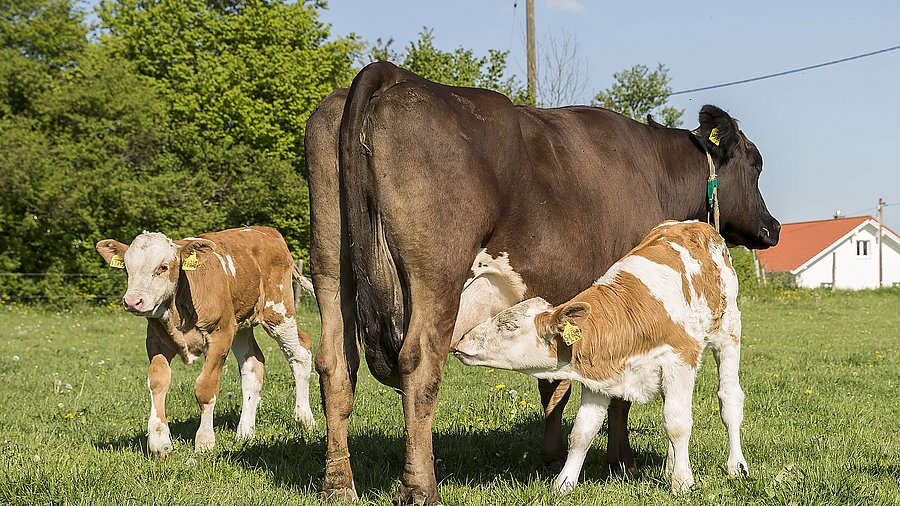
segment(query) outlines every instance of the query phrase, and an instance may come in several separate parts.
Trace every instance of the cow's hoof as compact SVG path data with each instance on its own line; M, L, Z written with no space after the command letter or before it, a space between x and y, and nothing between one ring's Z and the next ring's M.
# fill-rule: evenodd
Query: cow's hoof
M195 452L203 452L207 451L212 450L215 444L215 438L213 434L200 434L198 433L195 438Z
M398 504L431 505L441 504L441 499L436 489L429 491L417 488L409 487L401 483L394 497L393 503Z
M572 479L568 478L558 477L556 482L554 488L556 492L563 495L568 494L576 487L577 483L577 479Z
M173 445L170 439L163 442L156 441L155 443L152 439L148 439L148 448L152 456L159 458L164 458L171 454L173 450Z
M322 501L331 501L354 502L359 499L357 494L354 488L333 488L329 489L324 489L319 496Z

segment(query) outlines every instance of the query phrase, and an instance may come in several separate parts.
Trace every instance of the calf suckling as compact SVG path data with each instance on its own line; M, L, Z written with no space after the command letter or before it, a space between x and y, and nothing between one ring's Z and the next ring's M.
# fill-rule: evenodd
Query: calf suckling
M292 279L304 281L280 233L270 227L248 227L211 233L174 241L160 233L143 232L129 245L109 239L98 242L96 248L109 266L127 270L128 286L122 301L127 312L147 318L146 348L150 362L148 377L151 405L148 427L148 446L151 454L165 456L173 449L165 408L165 398L171 382L170 362L177 354L187 365L204 354L203 368L195 384L195 395L201 411L200 425L195 438L195 450L200 451L214 447L213 412L219 393L221 375L229 350L233 351L241 375L242 409L236 435L252 439L263 380L265 359L253 335L253 327L259 324L275 339L288 361L295 381L294 419L308 427L316 425L309 406L308 384L311 371L311 339L296 325Z
M665 469L674 493L689 491L694 483L688 455L688 443L692 427L692 394L703 351L708 344L718 364L720 413L728 435L727 471L732 477L748 471L741 449L739 433L743 417L744 396L738 381L741 321L736 301L738 283L725 242L710 225L699 222L663 222L594 284L564 304L553 306L541 298L532 298L503 311L464 335L453 352L463 363L519 371L541 379L578 381L583 384L582 401L569 440L569 451L564 467L555 482L558 490L568 493L577 483L585 456L602 424L612 396L645 404L661 393L664 399L663 421L669 444Z

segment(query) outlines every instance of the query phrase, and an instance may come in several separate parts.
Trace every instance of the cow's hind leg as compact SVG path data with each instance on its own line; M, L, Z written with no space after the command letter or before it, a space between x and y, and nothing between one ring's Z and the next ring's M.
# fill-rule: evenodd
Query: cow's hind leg
M360 363L359 350L355 333L355 309L352 303L354 297L349 286L341 288L337 278L318 274L314 270L313 278L321 319L321 339L315 361L316 369L319 374L322 405L325 413L327 434L325 471L322 494L327 499L356 500L357 496L353 480L348 443L348 420L352 411L358 368ZM349 274L345 274L344 279L349 279Z
M742 453L740 441L740 429L743 419L744 394L738 380L738 373L740 357L740 344L733 342L730 336L725 338L725 344L711 347L717 363L719 375L719 385L718 394L721 418L727 430L728 442L727 473L733 477L748 473L748 465Z
M395 501L399 503L436 504L441 502L435 474L432 431L435 412L442 376L442 371L448 357L453 326L458 308L455 304L448 304L442 294L434 293L426 288L426 293L417 297L412 285L413 297L417 304L413 305L408 330L399 357L406 438L406 459Z
M242 407L240 419L237 429L237 437L248 439L255 435L255 425L258 406L261 398L261 393L264 377L264 356L253 336L253 328L244 328L237 331L232 347L232 351L236 360L241 377L242 397Z
M623 473L627 474L634 473L637 469L630 445L627 425L631 402L618 398L613 398L610 404L608 412L608 429L607 462L611 473Z
M566 448L562 430L562 423L563 413L571 392L571 382L567 380L559 381L539 380L538 387L545 416L544 437L541 454L541 461L545 464L558 471L566 460Z
M562 471L556 479L555 487L561 493L569 493L577 484L586 455L604 420L610 400L607 396L583 388L581 405L576 416L576 420L569 438L569 449L567 458Z
M283 302L279 304L271 304L270 309L264 312L262 324L267 333L275 339L288 362L294 378L295 386L295 396L294 419L309 429L315 428L315 421L309 405L309 382L312 368L311 339L307 334L298 328L293 307L293 293L289 279L285 284L285 290Z

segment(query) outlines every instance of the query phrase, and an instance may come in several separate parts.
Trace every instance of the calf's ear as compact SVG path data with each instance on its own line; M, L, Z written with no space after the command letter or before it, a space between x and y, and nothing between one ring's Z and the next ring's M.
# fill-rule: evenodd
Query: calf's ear
M197 256L205 253L209 253L215 250L216 246L214 242L204 239L192 239L190 240L179 240L173 242L179 247L177 254L182 270L195 270L203 263Z
M726 112L714 105L704 105L701 109L699 115L700 125L696 131L697 135L704 144L709 152L722 164L733 156L738 147L739 137L737 122Z
M106 262L106 263L115 268L122 268L125 266L122 262L123 257L129 246L112 239L105 239L98 242L95 247Z
M585 302L573 302L560 307L555 313L555 318L559 326L561 326L568 322L577 326L580 326L587 320L591 313L591 305Z

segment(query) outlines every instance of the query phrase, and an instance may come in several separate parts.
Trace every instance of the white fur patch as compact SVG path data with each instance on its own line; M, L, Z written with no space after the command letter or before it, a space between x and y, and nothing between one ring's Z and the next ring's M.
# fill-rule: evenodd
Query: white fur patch
M286 317L287 312L285 304L282 302L276 303L273 301L268 301L264 304L266 308L271 308L274 312Z
M482 249L476 256L471 269L473 277L466 281L466 287L473 281L480 276L495 276L506 284L507 289L514 295L518 302L522 300L527 288L521 277L511 266L509 262L509 256L507 252L502 252L495 258L486 252L486 249Z
M231 273L232 277L236 277L236 272L235 265L233 259L230 255L226 255L226 257L228 269Z
M213 253L220 262L223 271L226 273L228 272L224 258L218 253Z
M253 230L249 228L244 228L246 229L241 229L240 232L250 232Z

